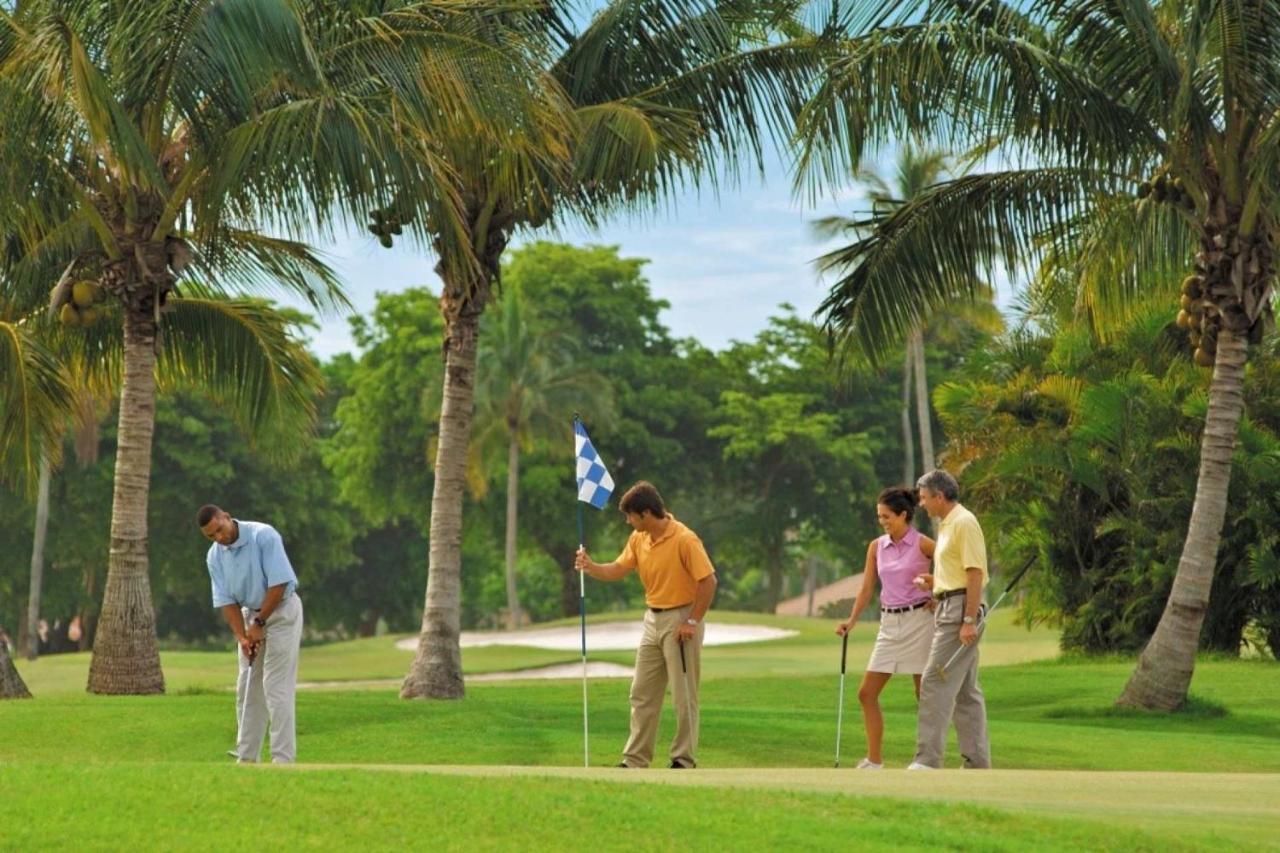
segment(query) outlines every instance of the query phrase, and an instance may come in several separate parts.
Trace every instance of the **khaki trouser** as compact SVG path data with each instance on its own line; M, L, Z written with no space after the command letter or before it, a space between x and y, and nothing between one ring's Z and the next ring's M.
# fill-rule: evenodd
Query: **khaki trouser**
M261 753L269 722L272 763L293 763L296 759L295 698L298 662L303 623L303 607L298 595L294 594L280 603L268 619L264 639L252 663L239 651L239 677L237 683L237 753L240 760L257 761ZM254 613L244 608L246 625Z
M978 642L964 649L947 670L945 682L937 672L961 646L959 632L964 612L965 595L956 595L939 602L935 615L935 629L929 657L921 685L918 713L917 749L914 762L936 768L941 767L948 728L954 717L959 749L966 768L987 768L991 766L985 702L978 678Z
M698 624L694 638L684 643L684 672L682 668L677 629L691 616L692 604L659 613L646 611L643 636L637 649L635 671L630 693L630 735L622 755L627 767L644 768L652 761L664 697L670 680L676 713L677 726L670 753L671 760L686 767L695 768L699 729L698 689L700 676L700 653L704 635L704 624Z

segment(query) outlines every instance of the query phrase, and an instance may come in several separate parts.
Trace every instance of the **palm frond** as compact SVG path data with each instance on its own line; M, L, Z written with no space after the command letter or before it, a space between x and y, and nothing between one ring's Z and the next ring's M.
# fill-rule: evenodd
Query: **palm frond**
M1082 211L1091 194L1107 177L1082 169L1039 169L973 174L940 183L892 211L876 213L856 225L866 236L818 259L819 269L839 275L817 312L838 350L845 356L862 355L876 362L932 311L953 301L973 299L984 277L990 281L999 269L1035 268L1046 246L1064 237L1067 224Z
M301 341L291 331L290 317L262 301L224 297L209 289L187 283L183 297L171 300L163 321L164 345L159 357L157 375L162 386L183 385L201 390L228 407L248 436L285 454L301 446L296 438L313 428L316 395L324 387L321 372Z
M305 297L312 306L323 313L348 309L352 306L343 292L340 279L319 254L307 244L242 229L224 227L198 244L191 264L194 277L223 291L255 294L288 293Z
M42 343L33 328L34 321L0 316L0 480L21 484L33 490L42 456L57 458L74 401L74 394L61 363Z
M959 151L1002 138L1010 149L1021 148L1047 166L1063 162L1098 165L1125 172L1136 151L1160 149L1165 143L1146 118L1117 96L1109 82L1076 63L1044 33L1034 38L1010 34L962 19L888 26L844 41L798 121L799 181L838 180L862 159L869 146L905 138L929 137Z

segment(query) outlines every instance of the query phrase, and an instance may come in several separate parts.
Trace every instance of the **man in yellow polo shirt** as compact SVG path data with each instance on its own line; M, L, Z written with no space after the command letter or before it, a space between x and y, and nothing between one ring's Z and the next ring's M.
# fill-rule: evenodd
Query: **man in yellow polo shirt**
M956 479L946 471L934 470L919 478L920 505L939 523L933 561L933 574L919 577L921 585L931 585L938 604L935 613L935 632L919 695L917 749L910 771L941 768L947 732L953 719L965 768L990 768L990 754L985 703L978 679L978 627L983 590L989 581L984 536L976 517L958 502L959 488ZM938 671L961 648L967 649L949 667L944 681Z
M704 633L703 619L711 603L717 584L715 572L699 537L667 511L655 486L643 481L632 486L620 499L620 507L633 531L617 560L604 564L594 563L583 549L578 551L575 568L603 581L617 581L635 569L645 591L647 609L630 694L630 732L620 767L647 768L652 760L664 695L670 681L678 724L670 753L672 769L695 768L699 729L698 691L700 675L700 654Z

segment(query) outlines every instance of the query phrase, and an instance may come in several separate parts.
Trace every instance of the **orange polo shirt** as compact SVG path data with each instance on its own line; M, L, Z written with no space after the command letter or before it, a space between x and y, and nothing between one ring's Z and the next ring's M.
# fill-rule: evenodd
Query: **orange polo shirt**
M670 522L662 535L655 540L647 533L633 532L615 562L623 568L636 570L645 591L646 605L666 609L692 603L695 597L697 582L713 574L714 569L699 536L668 513Z

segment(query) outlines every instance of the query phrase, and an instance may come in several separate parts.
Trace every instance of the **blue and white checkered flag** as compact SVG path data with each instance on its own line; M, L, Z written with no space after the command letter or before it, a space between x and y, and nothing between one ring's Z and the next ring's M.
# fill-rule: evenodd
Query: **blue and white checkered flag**
M575 441L576 473L578 488L578 499L598 509L603 509L614 490L614 482L591 442L581 421L575 421Z

